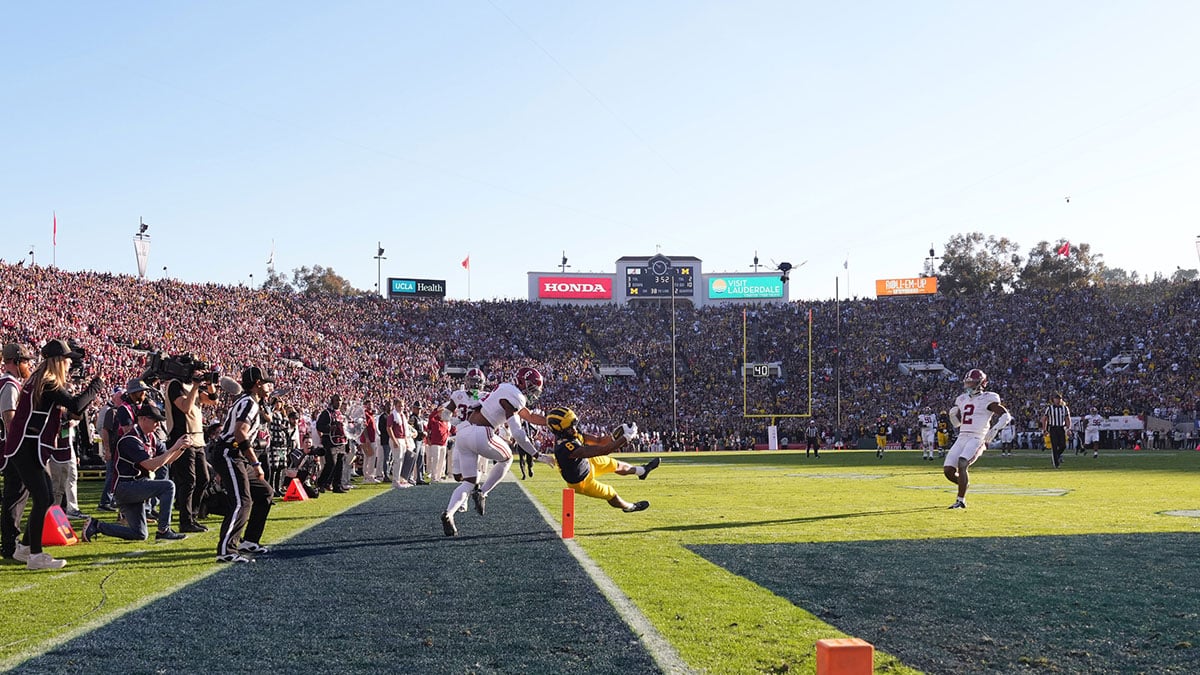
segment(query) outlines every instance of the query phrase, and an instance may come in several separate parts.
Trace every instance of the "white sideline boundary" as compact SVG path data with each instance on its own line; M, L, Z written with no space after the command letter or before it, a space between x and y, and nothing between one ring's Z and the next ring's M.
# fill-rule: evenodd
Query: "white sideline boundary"
M689 675L695 673L634 603L588 555L574 539L563 539L566 548L579 563L585 572L611 604L622 619L631 629L663 672L672 675ZM546 508L510 473L505 480L514 481L554 532L561 532L560 524Z

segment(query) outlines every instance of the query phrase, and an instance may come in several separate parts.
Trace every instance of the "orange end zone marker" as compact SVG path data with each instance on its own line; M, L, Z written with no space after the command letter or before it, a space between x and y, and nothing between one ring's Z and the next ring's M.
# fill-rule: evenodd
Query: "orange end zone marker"
M563 489L562 508L562 538L567 539L574 538L574 490L570 488Z
M821 639L816 642L817 665L816 670L817 675L870 675L873 671L873 645L859 638L843 638L839 639Z
M42 546L54 546L73 545L79 542L76 534L70 522L58 504L49 507L44 518L44 525Z

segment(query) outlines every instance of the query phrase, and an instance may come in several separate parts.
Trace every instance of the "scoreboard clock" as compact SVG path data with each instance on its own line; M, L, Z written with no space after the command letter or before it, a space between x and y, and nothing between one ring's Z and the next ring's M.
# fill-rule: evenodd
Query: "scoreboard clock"
M644 266L631 266L626 268L626 296L632 298L655 298L670 297L672 293L672 282L674 285L674 296L691 298L694 294L694 267L690 265L673 265L669 259L661 255L656 255L648 260Z

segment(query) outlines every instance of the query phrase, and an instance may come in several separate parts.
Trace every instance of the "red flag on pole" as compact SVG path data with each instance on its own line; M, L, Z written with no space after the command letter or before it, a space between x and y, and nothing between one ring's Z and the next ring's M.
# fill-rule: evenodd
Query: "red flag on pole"
M1064 242L1057 250L1057 254L1065 257L1069 256L1070 252L1070 246L1069 242Z
M57 230L57 225L56 212L52 212L53 216L53 225L52 242L54 246L56 246Z
M469 254L461 263L462 267L465 269L469 270L470 268L470 259Z

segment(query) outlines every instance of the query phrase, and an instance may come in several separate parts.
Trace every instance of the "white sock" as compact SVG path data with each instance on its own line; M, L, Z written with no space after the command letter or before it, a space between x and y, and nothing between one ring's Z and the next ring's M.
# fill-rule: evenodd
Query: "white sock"
M462 481L452 494L447 509L447 513L453 514L457 512L460 507L465 506L475 485L466 481Z
M488 494L498 482L500 482L508 471L512 463L512 457L502 462L498 462L489 470L487 478L480 488L484 495Z
M641 476L645 474L645 470L644 466L634 466L634 475Z

